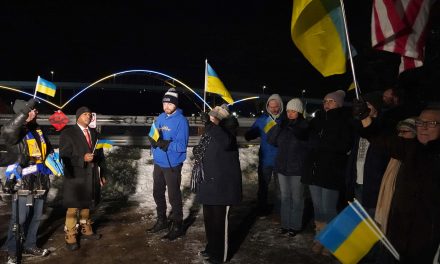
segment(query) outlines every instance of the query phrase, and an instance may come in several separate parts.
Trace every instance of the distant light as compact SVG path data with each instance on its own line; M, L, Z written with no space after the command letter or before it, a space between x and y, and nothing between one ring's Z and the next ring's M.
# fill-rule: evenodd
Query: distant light
M237 112L233 112L233 114L232 112L233 116L237 117L237 115L238 117Z

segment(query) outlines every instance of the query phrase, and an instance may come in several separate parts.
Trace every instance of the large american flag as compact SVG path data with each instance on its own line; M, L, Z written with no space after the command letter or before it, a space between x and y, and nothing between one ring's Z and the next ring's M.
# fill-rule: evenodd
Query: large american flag
M372 34L372 44L374 48L391 52L397 53L401 55L401 63L399 69L399 73L409 69L422 66L423 64L424 51L427 27L431 6L437 0L374 0L372 15L372 24L371 28Z

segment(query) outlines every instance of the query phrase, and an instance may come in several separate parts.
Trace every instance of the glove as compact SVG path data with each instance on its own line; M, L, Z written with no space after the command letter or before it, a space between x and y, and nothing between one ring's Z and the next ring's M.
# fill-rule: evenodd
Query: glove
M32 110L34 109L36 103L38 102L37 99L33 98L32 98L31 99L27 101L22 110L23 113L27 114Z
M202 123L205 125L209 124L211 121L210 122L210 117L208 113L204 112L201 112L200 115Z
M156 146L162 149L162 150L166 152L168 149L168 147L171 141L169 140L167 140L159 139L156 144L158 145Z
M152 137L148 136L147 137L150 143L151 147L156 148L157 147L157 143Z
M359 99L355 99L353 100L352 109L352 114L354 118L358 120L362 120L369 116L370 110L368 107L367 103L361 98Z

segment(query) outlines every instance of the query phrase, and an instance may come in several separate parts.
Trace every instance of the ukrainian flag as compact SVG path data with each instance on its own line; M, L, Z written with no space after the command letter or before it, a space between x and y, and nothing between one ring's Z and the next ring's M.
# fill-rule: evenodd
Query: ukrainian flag
M159 138L160 137L159 132L155 125L155 123L153 123L150 129L149 135L153 140L157 142Z
M46 94L50 96L54 97L56 91L56 87L55 84L44 79L39 76L38 75L36 87L36 91L40 92L41 93Z
M228 90L227 90L222 82L219 78L218 76L211 66L207 63L207 83L205 89L206 93L207 92L218 94L224 99L227 103L232 104L234 101Z
M325 77L332 75L345 73L346 69L347 45L341 8L339 0L294 0L291 27L291 35L294 43L308 61Z
M95 149L107 148L108 149L112 147L114 143L113 141L104 139L99 139L96 144L96 148Z
M267 134L270 129L274 126L276 125L276 123L274 119L270 116L268 116L268 117L265 121L265 125L263 129L266 134Z
M346 207L344 210L329 223L324 230L319 233L316 239L330 251L336 257L344 264L353 263L357 263L367 254L377 241L383 237L381 233L372 230L374 224L370 218L364 214L359 204L355 202Z

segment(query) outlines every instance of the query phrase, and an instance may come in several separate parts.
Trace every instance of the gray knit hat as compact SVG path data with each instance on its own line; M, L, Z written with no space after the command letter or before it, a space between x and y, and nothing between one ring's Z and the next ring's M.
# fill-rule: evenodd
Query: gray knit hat
M337 103L339 107L342 107L344 102L345 94L346 93L342 90L338 90L327 94L324 98L324 100L327 99L332 99Z
M397 128L398 130L402 129L406 129L416 134L415 118L408 118L399 122L398 121Z
M79 108L78 108L76 112L76 120L78 120L78 119L82 114L87 112L92 113L92 112L88 107L84 106L83 106Z
M293 98L287 103L286 110L291 110L295 111L299 113L303 113L303 105L302 101L298 98Z

